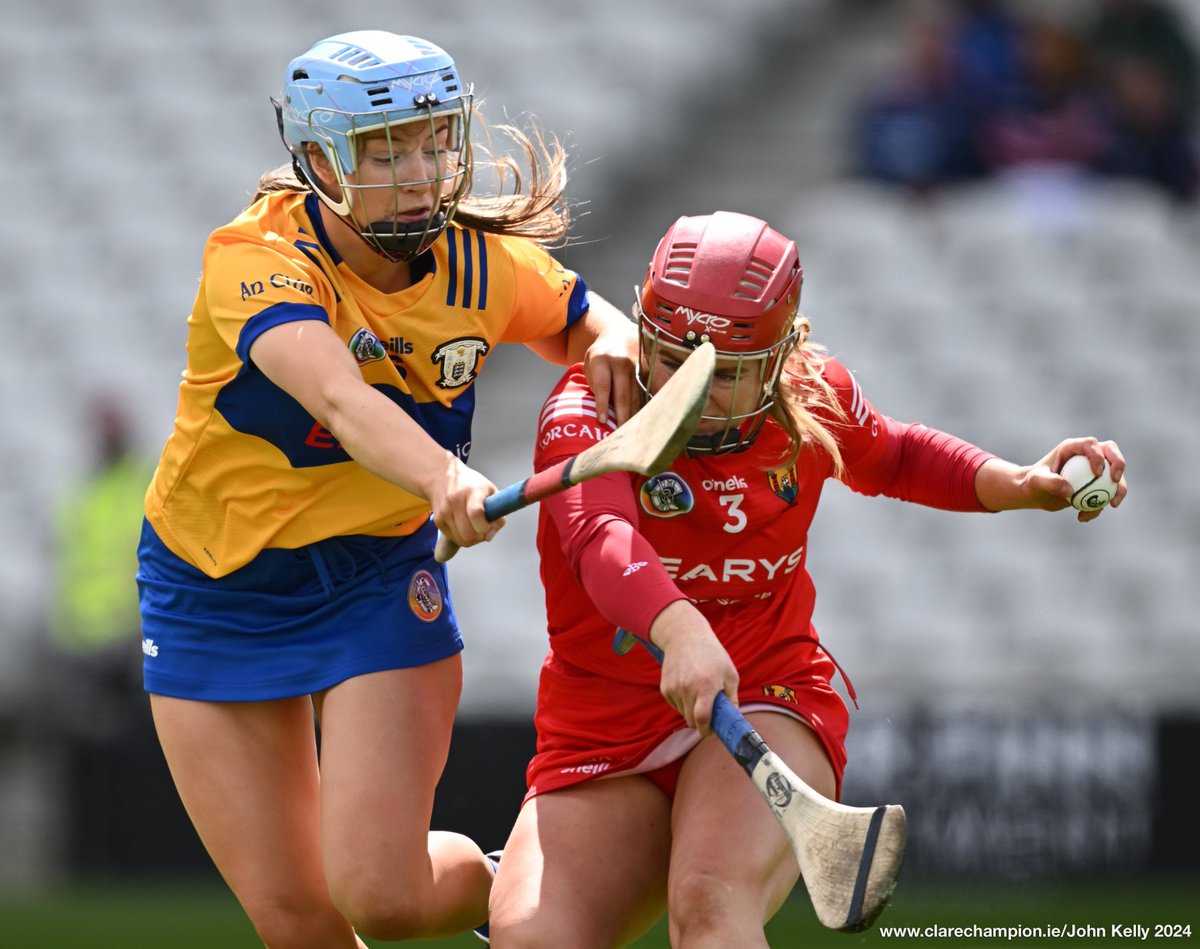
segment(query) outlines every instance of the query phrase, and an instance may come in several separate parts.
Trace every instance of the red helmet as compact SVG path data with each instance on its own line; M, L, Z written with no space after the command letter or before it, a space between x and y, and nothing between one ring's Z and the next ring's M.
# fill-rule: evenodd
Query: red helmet
M737 358L738 385L750 380L761 388L756 408L748 413L719 417L726 424L723 433L693 439L688 448L693 453L723 453L746 449L764 423L786 352L794 340L803 273L795 244L756 217L722 211L709 215L679 218L660 241L639 292L636 305L646 377L641 382L645 392L661 350L681 357L704 341L712 341L719 358Z

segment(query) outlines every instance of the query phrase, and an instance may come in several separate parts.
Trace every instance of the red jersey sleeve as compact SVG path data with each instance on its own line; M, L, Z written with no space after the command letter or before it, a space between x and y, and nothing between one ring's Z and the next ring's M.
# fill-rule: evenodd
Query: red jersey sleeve
M587 481L542 501L541 508L555 525L561 551L541 550L542 558L561 554L598 611L615 626L620 626L644 636L658 613L673 601L686 598L672 581L651 545L637 530L638 515L629 474L615 472ZM601 441L615 426L615 422L598 423L595 418L595 402L578 365L568 372L543 407L535 451L535 469L540 470Z
M854 491L867 495L882 495L945 510L977 512L987 511L976 496L974 484L978 468L994 455L955 436L915 423L899 422L878 412L865 396L852 374L838 360L830 359L824 363L823 375L833 388L845 414L843 419L823 418L837 438L846 468L841 480Z

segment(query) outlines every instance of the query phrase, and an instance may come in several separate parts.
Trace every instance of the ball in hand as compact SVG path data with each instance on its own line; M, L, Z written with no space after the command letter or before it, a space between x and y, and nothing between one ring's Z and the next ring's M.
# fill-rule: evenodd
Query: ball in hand
M1073 490L1070 500L1071 505L1079 511L1088 512L1096 511L1107 505L1116 494L1117 484L1112 480L1107 461L1100 475L1095 474L1086 455L1074 455L1065 462L1060 473L1068 480Z

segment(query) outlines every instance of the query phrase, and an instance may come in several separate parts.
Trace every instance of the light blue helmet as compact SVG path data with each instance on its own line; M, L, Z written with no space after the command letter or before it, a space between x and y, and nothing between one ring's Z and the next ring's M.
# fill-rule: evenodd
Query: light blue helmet
M301 175L330 209L347 220L372 248L391 259L409 260L426 250L445 228L470 183L469 129L473 97L471 87L463 85L452 57L438 46L419 38L380 31L360 31L341 34L322 40L288 64L282 99L275 100L281 135ZM393 164L392 183L384 185L349 184L347 178L357 172L361 137L412 122L428 122L432 134L435 126L448 125L444 147L436 148L434 175L414 181L400 179ZM400 190L426 186L437 192L429 218L401 223L395 215L384 221L358 221L352 195L366 188L391 187L398 205ZM333 170L341 193L328 194L312 168L308 142L317 143Z

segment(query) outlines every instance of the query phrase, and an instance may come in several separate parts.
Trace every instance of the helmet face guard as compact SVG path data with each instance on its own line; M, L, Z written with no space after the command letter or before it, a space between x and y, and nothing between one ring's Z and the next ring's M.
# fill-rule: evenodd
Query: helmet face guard
M448 224L471 181L470 123L473 99L471 88L463 86L451 57L437 46L417 38L373 31L342 34L322 41L289 64L282 100L274 100L282 137L301 176L328 207L351 226L373 250L392 260L411 260L429 248ZM414 180L401 179L398 168L403 158L397 143L413 134L422 136L421 149L429 152L433 175ZM392 180L367 184L361 181L359 161L366 142L378 138L386 142ZM401 221L403 195L424 189L431 194L430 216L418 221ZM369 194L390 193L391 205L378 220L366 220L364 209ZM336 191L327 190L313 168L313 144L321 150L337 184Z
M676 366L700 343L710 341L718 352L718 380L730 381L729 410L723 414L702 416L701 425L716 423L718 431L692 437L688 445L689 454L722 454L745 450L753 442L773 405L775 388L786 357L798 339L796 326L802 273L795 245L758 219L726 211L706 216L680 218L660 241L641 288L636 288L634 312L640 327L640 353L638 382L646 398L652 398L651 383L661 362ZM739 412L735 409L746 386L755 387L756 396L750 410Z

